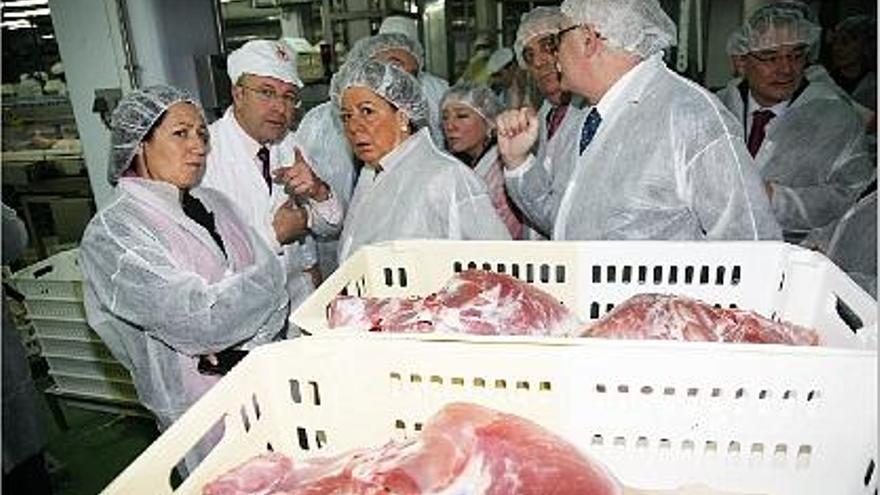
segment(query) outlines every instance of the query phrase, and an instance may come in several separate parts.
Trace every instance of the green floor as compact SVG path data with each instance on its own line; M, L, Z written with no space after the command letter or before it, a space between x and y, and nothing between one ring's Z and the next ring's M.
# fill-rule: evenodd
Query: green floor
M71 405L62 400L59 405L67 425L67 429L61 429L57 421L47 414L49 426L49 442L47 450L50 458L51 477L54 495L93 495L100 492L158 436L154 422L147 418L85 409Z

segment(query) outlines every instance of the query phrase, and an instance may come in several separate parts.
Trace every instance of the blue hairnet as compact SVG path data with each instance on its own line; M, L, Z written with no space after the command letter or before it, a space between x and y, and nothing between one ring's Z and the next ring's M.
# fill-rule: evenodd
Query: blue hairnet
M139 145L169 107L178 102L187 102L196 106L202 114L202 108L199 102L190 94L184 90L166 85L157 85L135 91L122 98L111 116L111 146L107 173L107 177L110 184L115 186L119 178L129 167Z
M352 48L348 56L348 60L353 62L359 59L369 58L371 59L382 52L393 49L400 49L409 53L416 60L419 72L424 67L424 50L420 43L404 34L396 32L387 32L360 39Z
M399 68L370 59L351 60L343 65L331 80L330 91L331 100L336 104L337 108L341 106L342 95L345 90L351 87L363 87L372 91L406 114L414 127L419 128L426 126L428 121L428 106L419 82L416 78Z
M503 109L502 105L493 91L486 84L477 84L466 82L460 82L448 90L445 94L441 103L441 111L447 104L458 103L464 104L476 111L487 123L489 128L495 128L495 118Z

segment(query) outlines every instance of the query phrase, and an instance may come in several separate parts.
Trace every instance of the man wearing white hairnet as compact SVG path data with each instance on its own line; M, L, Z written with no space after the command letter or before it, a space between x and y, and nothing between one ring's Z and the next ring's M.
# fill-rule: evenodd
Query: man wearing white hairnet
M855 201L874 176L874 167L865 141L864 124L850 104L828 85L806 79L804 73L810 47L819 35L818 27L800 14L785 7L757 10L739 31L743 40L738 44L743 81L736 87L728 86L717 95L737 118L745 142L765 185L773 211L782 228L786 240L799 242L814 229L820 228L840 218Z
M563 90L556 64L556 34L566 21L558 7L537 7L521 17L514 47L520 66L526 68L544 98L537 112L539 129L537 143L534 149L534 161L542 166L521 167L505 173L508 192L537 231L529 232L532 238L550 238L558 206L577 156L576 148L580 133L580 128L586 113L571 101L571 93Z
M296 132L296 142L301 143L306 154L311 157L319 175L330 184L343 208L347 210L353 192L357 170L352 152L346 139L336 106L328 101L310 110L303 118ZM448 86L446 82L421 70L423 63L423 53L421 45L416 41L398 32L388 32L359 40L349 53L347 64L366 58L396 65L418 78L423 92L427 95L430 114L430 131L436 145L441 146L443 142L439 110L439 103ZM323 276L329 276L337 267L337 237L318 236L317 241L318 258Z
M675 27L656 0L566 0L561 7L570 24L558 32L558 61L564 86L585 97L593 107L582 125L577 151L580 155L561 200L553 230L553 239L666 239L675 240L728 239L778 239L780 234L761 184L732 118L709 93L665 68L661 52L675 41ZM508 168L529 167L528 151L538 136L538 123L533 111L526 110L499 120L499 146Z
M298 91L303 85L296 72L295 55L284 42L254 39L231 53L227 60L227 69L232 85L233 105L227 109L223 117L209 127L212 145L208 158L206 171L200 185L218 190L230 197L246 221L262 234L283 259L287 278L286 285L293 310L312 292L319 279L316 268L317 254L312 235L335 235L341 230L342 209L331 187L316 175L289 128L299 102Z

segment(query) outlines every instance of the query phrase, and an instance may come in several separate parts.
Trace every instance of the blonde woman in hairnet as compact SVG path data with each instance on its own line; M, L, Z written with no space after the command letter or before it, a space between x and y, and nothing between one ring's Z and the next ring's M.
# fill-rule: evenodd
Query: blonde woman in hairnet
M213 364L229 347L249 348L283 336L289 304L281 263L266 242L240 219L228 198L209 188L192 189L204 173L209 142L202 109L195 99L183 91L167 86L153 86L124 96L112 116L108 181L116 187L113 199L93 217L84 234L79 253L84 282L84 297L87 320L117 358L131 373L140 402L153 413L164 431L219 379L217 375L200 372L200 365ZM199 445L185 461L191 470L221 433L215 430L211 439Z
M489 87L483 84L459 83L448 90L442 101L441 105L447 148L451 153L475 171L485 182L490 194L492 203L508 230L512 239L521 239L523 234L523 225L519 212L508 197L504 185L503 166L498 153L495 132L495 117L502 111L501 103Z
M384 240L417 239L510 239L507 230L495 211L485 186L472 170L437 148L425 127L428 115L426 102L416 79L397 67L372 60L365 60L344 65L331 81L331 99L338 107L347 138L355 154L365 165L361 172L344 225L340 243L339 260L345 260L361 246Z

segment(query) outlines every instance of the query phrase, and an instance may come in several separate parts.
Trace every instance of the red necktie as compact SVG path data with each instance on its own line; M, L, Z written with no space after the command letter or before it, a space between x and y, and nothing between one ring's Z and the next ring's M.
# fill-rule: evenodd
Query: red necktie
M562 122L567 112L568 106L569 105L565 104L554 108L548 115L547 130L548 128L548 141L558 129Z
M265 146L260 148L257 154L258 158L261 162L262 168L261 172L264 179L271 193L271 184L272 182L270 174L270 156L268 148L267 149Z
M770 120L776 116L771 110L759 110L754 112L751 130L748 137L747 143L747 147L750 153L754 157L757 153L765 137L765 129Z

